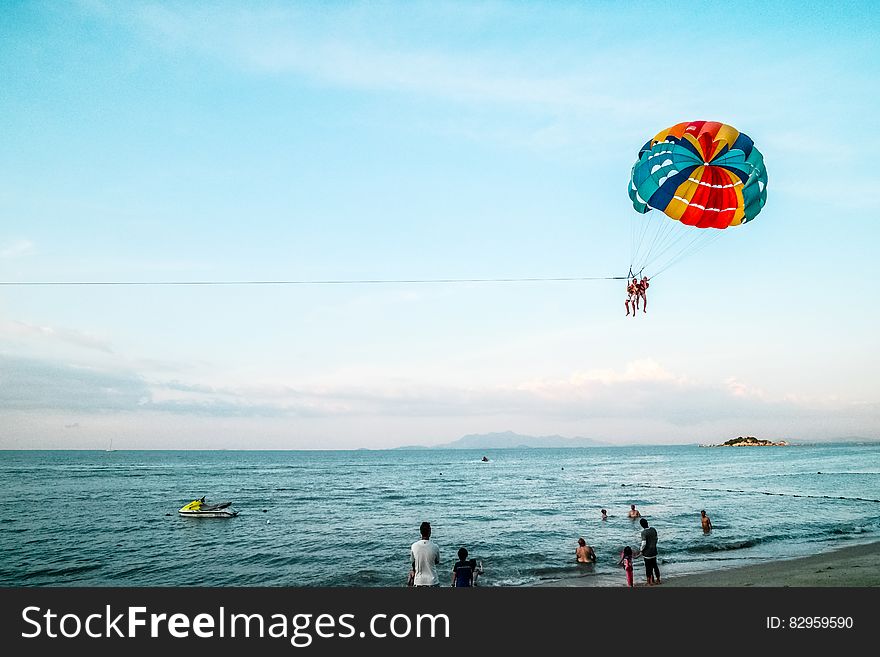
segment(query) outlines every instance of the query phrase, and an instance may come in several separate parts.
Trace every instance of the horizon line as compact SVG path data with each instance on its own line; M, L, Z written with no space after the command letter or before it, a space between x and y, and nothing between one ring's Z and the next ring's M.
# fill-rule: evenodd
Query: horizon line
M357 451L390 451L413 450L473 451L506 450L567 449L583 449L641 447L714 447L719 445L691 442L686 443L625 443L569 446L536 446L522 445L502 447L450 447L446 444L429 446L419 445L405 445L394 447L309 448L240 448L236 447L222 448L153 448L149 447L131 448L115 448L111 450L104 448L86 448L80 447L58 448L25 447L15 448L0 448L0 452L25 451L53 451L103 452L108 453L117 452L158 451L205 452L233 451L240 452L250 451L281 452L313 452L330 451L334 452ZM869 443L880 442L880 438L853 438L841 439L827 438L825 439L799 440L787 440L789 446L808 445L819 443Z

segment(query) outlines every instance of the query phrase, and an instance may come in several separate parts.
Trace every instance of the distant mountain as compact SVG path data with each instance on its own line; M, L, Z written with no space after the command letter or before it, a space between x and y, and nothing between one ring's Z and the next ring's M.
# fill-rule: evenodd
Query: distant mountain
M517 448L524 447L531 448L586 447L600 446L610 444L582 437L567 438L559 435L539 436L522 435L511 431L483 434L471 434L449 443L433 446L442 449L474 449Z
M847 436L845 437L839 437L799 441L804 444L844 443L859 444L880 442L880 438L875 437L873 438L858 436Z

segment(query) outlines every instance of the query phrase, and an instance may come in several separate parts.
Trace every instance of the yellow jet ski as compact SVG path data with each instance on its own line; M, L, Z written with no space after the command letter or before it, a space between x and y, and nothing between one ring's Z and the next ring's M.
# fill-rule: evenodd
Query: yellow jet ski
M202 498L192 501L178 510L179 515L187 517L212 518L229 518L237 516L239 512L230 508L232 502L225 502L217 504L207 504L205 495Z

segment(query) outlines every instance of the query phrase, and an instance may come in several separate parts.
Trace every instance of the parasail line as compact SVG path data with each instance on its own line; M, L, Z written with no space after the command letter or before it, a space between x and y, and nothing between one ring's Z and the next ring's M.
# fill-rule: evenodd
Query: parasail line
M436 284L459 283L509 283L532 282L568 282L610 280L626 280L627 276L610 276L608 277L544 277L508 278L449 278L427 279L339 279L317 280L233 280L229 281L219 280L195 281L0 281L0 285L5 287L26 286L231 286L254 285L347 285L370 284Z

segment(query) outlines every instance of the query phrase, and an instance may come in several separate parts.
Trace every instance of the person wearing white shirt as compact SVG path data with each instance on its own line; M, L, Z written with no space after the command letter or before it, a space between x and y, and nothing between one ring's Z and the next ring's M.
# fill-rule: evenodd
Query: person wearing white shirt
M411 549L412 568L411 579L414 586L439 586L439 580L436 567L440 564L439 549L436 543L430 540L431 532L430 522L422 522L420 526L421 539L412 544Z

